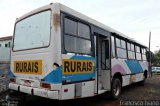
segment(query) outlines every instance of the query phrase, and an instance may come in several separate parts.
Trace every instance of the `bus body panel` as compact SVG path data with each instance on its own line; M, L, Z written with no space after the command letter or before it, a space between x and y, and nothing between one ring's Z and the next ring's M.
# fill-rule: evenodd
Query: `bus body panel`
M144 61L133 60L119 59L114 59L116 58L112 59L112 76L113 76L117 73L121 73L123 81L122 79L122 86L125 86L135 82L143 81L144 79L144 71L147 70L148 70L148 62Z

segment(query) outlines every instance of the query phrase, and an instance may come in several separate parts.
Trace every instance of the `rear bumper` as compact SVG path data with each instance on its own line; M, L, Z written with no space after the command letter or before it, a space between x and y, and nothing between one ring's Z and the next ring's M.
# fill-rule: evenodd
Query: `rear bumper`
M59 92L57 91L48 90L46 89L36 88L25 86L13 83L9 83L9 87L10 89L18 91L32 95L40 96L43 97L53 99L59 99Z

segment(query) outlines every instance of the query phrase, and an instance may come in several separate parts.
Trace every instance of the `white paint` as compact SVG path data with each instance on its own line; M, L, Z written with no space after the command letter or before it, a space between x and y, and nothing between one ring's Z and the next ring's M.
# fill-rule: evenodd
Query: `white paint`
M123 80L122 86L125 86L130 84L130 75L124 75L126 76L122 76L122 82Z
M74 99L75 95L75 84L69 84L67 85L63 85L62 87L61 94L61 98L62 100L69 99ZM68 91L66 92L63 91L66 89L68 89Z
M20 86L20 92L23 92L29 94L33 94L31 93L32 87L29 87L21 85Z
M111 90L111 74L110 70L101 70L102 81L102 85L103 89L108 90L108 91Z
M43 97L48 98L48 90L45 89L33 88L34 95Z
M95 81L89 81L87 82L82 82L82 97L85 97L94 96L94 87Z
M51 84L51 90L61 90L62 84L61 83L59 84Z
M98 90L98 94L102 94L106 92L108 90Z
M136 74L135 77L135 82L138 82L144 80L144 76L143 73L138 73L140 74Z
M58 91L48 91L48 98L53 99L59 99L59 95Z
M9 87L10 89L18 91L18 85L13 83L9 83Z

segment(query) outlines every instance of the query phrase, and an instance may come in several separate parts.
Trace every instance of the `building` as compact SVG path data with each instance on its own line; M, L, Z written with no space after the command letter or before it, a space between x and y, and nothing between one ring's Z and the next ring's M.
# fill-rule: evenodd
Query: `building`
M6 37L1 37L0 40L0 47L10 47L11 46L12 36L8 36Z
M6 37L1 37L0 40L0 93L6 91L8 89L9 79L10 64L10 50L12 38L12 36L8 36Z
M9 62L10 60L10 50L12 38L12 36L9 36L5 37L1 37L0 40L0 63L5 62Z

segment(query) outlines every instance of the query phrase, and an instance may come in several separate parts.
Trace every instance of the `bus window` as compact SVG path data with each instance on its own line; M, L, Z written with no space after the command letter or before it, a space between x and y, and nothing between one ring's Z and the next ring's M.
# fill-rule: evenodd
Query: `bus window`
M117 56L120 58L127 58L126 49L126 44L124 40L119 40L121 39L116 38L116 46Z
M121 39L116 38L116 47L121 47L120 40Z
M136 58L137 60L141 60L141 54L140 47L138 46L136 46Z
M135 44L127 43L128 55L128 59L135 59L135 54L134 45Z
M44 47L48 46L50 41L50 23L51 12L50 10L46 10L48 11L41 12L34 15L28 17L22 20L17 23L16 23L15 27L14 42L13 50L18 50L31 49L35 48Z
M76 37L77 33L77 22L73 21L69 19L65 18L65 25L64 23L65 27L65 33L68 34L75 35ZM69 26L69 27L68 28L68 26Z
M112 57L115 57L115 41L113 36L111 37L112 47Z
M134 44L131 44L131 51L135 51Z
M86 25L81 23L78 23L78 35L81 37L88 39L90 39L90 31L89 26Z
M129 43L127 43L127 50L131 50L131 44Z
M71 20L72 19L65 18L64 25L65 26L64 29L64 40L65 50L68 52L75 53L90 54L91 54L91 45L90 30L89 26L85 24L75 21Z
M146 60L146 49L144 48L142 48L142 59L145 60Z
M124 49L126 49L126 42L123 40L121 40L121 47Z

